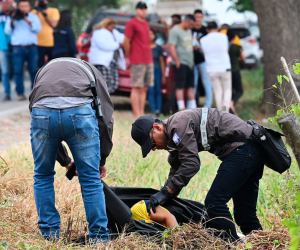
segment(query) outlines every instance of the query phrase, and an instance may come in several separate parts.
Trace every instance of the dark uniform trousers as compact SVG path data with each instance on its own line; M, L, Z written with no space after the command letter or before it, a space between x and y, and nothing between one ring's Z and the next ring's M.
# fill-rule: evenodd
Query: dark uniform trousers
M264 168L264 150L258 143L253 140L249 140L242 146L237 148L228 155L221 164L211 187L205 200L205 205L207 208L208 214L214 224L216 229L221 230L225 230L224 237L234 241L239 238L236 232L235 226L227 204L232 197L234 205L234 217L236 223L244 234L247 234L254 230L260 230L262 227L256 214L256 207L259 189L259 181L262 177Z

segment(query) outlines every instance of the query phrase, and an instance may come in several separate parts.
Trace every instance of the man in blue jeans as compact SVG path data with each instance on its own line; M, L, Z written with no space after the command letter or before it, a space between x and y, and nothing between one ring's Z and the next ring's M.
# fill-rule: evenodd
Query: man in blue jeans
M113 107L103 76L95 67L81 60L73 58L54 59L38 72L33 89L30 95L31 125L31 143L35 166L34 183L34 191L37 210L39 218L38 222L42 235L46 239L52 239L60 236L60 216L55 206L54 176L55 172L54 168L56 158L64 140L68 145L74 158L83 194L83 198L87 220L89 224L89 237L93 243L97 241L108 241L108 235L106 209L102 183L100 177L106 177L106 159L112 148L113 117L112 119ZM94 98L90 85L91 81L95 83L98 95L101 101L100 112L96 115L91 105Z
M24 64L27 60L32 86L37 70L38 62L37 39L37 34L41 29L41 24L39 19L37 15L30 13L30 4L28 0L20 0L18 6L18 10L13 13L11 18L8 18L5 27L5 32L7 35L11 35L11 43L13 47L12 55L13 57L14 72L14 76L16 84L16 91L18 95L19 101L26 100L26 98L24 95L24 83L23 74Z
M198 87L199 77L201 77L202 82L205 92L205 96L206 98L204 106L205 108L209 108L212 106L213 96L213 92L212 87L209 76L207 70L205 61L203 53L201 50L200 43L200 39L207 34L206 28L202 25L203 19L203 15L202 11L198 9L194 11L195 23L194 27L192 30L193 35L194 55L194 79L195 93L197 102L198 104Z
M7 1L1 1L2 12L0 14L0 63L1 75L1 79L3 83L5 91L5 96L4 101L9 101L11 100L10 93L10 72L11 54L9 50L10 36L5 34L4 29L7 20L11 13L11 2Z

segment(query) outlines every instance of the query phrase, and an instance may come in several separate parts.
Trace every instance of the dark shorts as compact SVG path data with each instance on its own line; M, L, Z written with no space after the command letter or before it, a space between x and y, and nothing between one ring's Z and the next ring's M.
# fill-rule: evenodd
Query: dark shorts
M176 66L173 66L175 70L175 84L177 89L181 89L194 88L194 72L193 68L183 64L182 63L178 69Z

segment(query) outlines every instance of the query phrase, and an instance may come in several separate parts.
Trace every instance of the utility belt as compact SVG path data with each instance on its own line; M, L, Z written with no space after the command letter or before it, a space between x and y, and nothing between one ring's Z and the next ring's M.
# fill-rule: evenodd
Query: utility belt
M291 158L289 154L281 137L285 135L281 133L265 127L257 123L252 120L246 122L254 128L252 134L249 138L243 137L234 137L226 139L221 140L212 146L219 146L223 145L227 143L241 142L245 142L248 140L253 140L260 144L264 149L266 154L265 159L265 165L275 171L281 174L290 168L291 164ZM210 151L211 147L208 143L206 127L208 115L208 109L203 107L202 112L201 125L200 125L202 144L205 151Z

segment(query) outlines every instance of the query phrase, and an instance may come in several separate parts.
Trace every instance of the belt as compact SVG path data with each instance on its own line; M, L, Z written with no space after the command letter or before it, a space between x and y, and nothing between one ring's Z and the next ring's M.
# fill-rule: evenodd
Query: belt
M33 44L31 45L24 46L18 45L13 45L13 47L17 47L25 49L30 48L34 46L37 46Z

